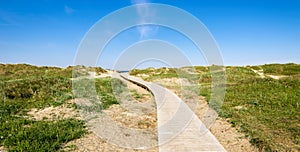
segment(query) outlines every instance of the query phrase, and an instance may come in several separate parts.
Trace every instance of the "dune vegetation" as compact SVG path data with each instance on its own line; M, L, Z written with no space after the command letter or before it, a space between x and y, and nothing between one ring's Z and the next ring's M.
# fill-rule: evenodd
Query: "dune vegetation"
M57 107L62 105L66 105L73 109L77 107L75 103L69 103L67 102L77 97L72 93L72 74L83 76L82 72L79 74L71 71L74 67L70 67L64 69L55 67L40 67L23 64L14 65L10 64L0 64L0 148L3 147L10 151L56 151L60 149L62 145L72 140L79 138L84 135L86 131L84 121L80 119L72 118L73 117L68 118L49 120L47 115L41 120L34 119L27 113L33 109L43 109L49 107ZM95 83L97 94L103 103L100 103L102 108L107 108L113 104L118 104L118 101L114 98L111 82L120 83L118 79L104 78L102 79L96 79ZM95 72L106 72L101 68L95 68ZM81 67L75 67L76 68L83 68Z
M270 151L300 151L300 65L290 63L288 64L272 64L256 66L244 66L246 67L230 66L224 67L226 74L226 92L224 101L220 110L216 110L222 118L227 118L230 123L244 133L246 137L250 139L250 142L261 150ZM198 95L206 97L208 103L216 101L211 94L212 83L212 78L210 70L212 67L197 66L195 67L185 67L180 69L166 68L155 69L151 68L140 70L135 69L129 72L131 75L143 77L145 81L155 81L166 78L182 78L187 77L179 71L190 71L188 69L192 69L188 76L194 78L198 78L198 84L200 89ZM167 88L174 89L173 86L166 85ZM257 71L261 72L259 75Z
M89 98L88 85L95 84L96 94L100 101L98 110L109 108L110 105L119 103L115 96L123 91L126 85L118 79L110 78L99 78L92 80L87 78L91 69L97 73L106 73L105 69L79 66L66 68L48 67L46 66L40 67L23 64L14 65L10 64L0 64L0 148L4 148L11 151L54 151L61 150L62 145L70 141L81 137L86 133L85 124L83 120L72 117L57 119L44 118L40 120L34 119L27 113L33 109L43 109L49 107L58 107L64 105L74 109L79 108L75 103L68 102L76 98ZM300 151L300 65L291 63L289 64L272 64L256 66L230 66L224 67L226 74L226 94L221 109L216 108L220 116L227 119L233 126L239 129L246 137L250 139L250 142L261 150L270 151ZM179 77L184 79L188 78L199 85L200 90L196 90L197 94L205 97L208 103L212 103L216 100L211 92L212 87L212 76L211 69L214 67L197 66L195 67L186 67L177 69L173 68L161 68L157 69L151 68L140 70L135 69L130 71L131 75L142 77L145 81L154 81L162 79L174 78L175 79ZM80 78L80 82L77 89L80 93L74 94L72 87L74 78ZM134 91L130 91L135 98L142 98ZM172 89L181 89L167 84L165 87Z

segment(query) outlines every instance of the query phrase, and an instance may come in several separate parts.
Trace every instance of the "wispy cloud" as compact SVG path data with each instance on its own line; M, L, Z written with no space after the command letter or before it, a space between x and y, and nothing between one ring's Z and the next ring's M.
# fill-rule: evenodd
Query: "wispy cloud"
M75 9L72 8L66 5L65 5L64 9L67 14L71 14L76 11L75 10Z
M159 27L158 26L150 25L152 26L148 25L142 25L138 27L138 28L140 35L140 39L143 39L155 34L157 31Z
M132 5L133 4L137 4L150 3L149 0L131 0Z
M136 8L137 12L138 13L140 17L139 24L144 24L146 21L146 19L153 19L155 17L155 13L154 10L150 10L149 7L150 6L146 4L151 2L148 0L131 0L131 3L134 4ZM150 36L152 34L156 32L158 28L157 26L142 25L138 27L138 28L140 35L140 39L143 39ZM135 5L136 4L145 4L143 5Z

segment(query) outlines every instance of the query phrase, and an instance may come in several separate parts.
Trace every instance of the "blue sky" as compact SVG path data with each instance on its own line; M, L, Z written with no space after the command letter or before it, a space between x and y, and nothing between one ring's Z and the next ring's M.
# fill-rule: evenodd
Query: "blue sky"
M253 65L271 63L285 63L289 62L300 63L300 1L294 0L190 0L186 1L180 0L143 0L139 1L127 0L91 0L87 1L81 0L31 0L27 1L13 0L0 0L0 63L25 63L37 65L45 65L65 67L73 64L77 49L86 32L100 19L110 13L121 8L140 2L145 3L149 2L167 4L180 8L190 13L196 17L206 26L213 36L218 44L222 54L225 65ZM194 65L205 65L205 59L196 51L192 51L196 48L185 37L172 30L161 27L149 27L143 34L140 28L136 27L125 31L111 41L98 61L98 65L107 68L111 68L115 59L125 48L136 42L153 38L171 42L181 48Z

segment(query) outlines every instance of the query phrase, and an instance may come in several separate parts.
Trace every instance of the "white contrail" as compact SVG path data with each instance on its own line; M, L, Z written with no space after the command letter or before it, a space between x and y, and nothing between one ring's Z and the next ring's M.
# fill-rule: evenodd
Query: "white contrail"
M151 2L149 0L131 0L131 3L135 5L136 4L146 4L144 5L136 5L137 13L138 13L140 17L139 24L144 24L146 18L149 19L149 18L152 19L155 17L155 13L154 10L150 10L147 4ZM140 35L140 39L146 38L147 37L152 33L156 32L158 28L157 26L142 25L138 27L137 27L139 31Z

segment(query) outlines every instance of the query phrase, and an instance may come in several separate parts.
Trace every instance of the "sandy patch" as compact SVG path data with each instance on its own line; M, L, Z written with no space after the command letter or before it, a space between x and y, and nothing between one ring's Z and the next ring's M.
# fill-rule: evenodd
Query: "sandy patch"
M187 86L191 85L191 84L188 79L182 78L162 78L164 79L155 80L155 82L164 86L172 86L170 85L177 86Z
M153 97L151 93L145 89L134 84L127 81L126 80L127 84L127 88L130 90L133 90L140 95L142 96L139 98L135 98L136 101L137 100L139 102L147 102L154 99L153 98ZM134 99L134 92L130 92L131 97L133 97Z
M195 68L191 67L185 67L180 69L189 74L198 74Z
M71 108L64 104L64 105L56 107L53 107L53 106L42 109L38 109L34 108L32 109L27 113L30 117L31 118L35 120L47 120L49 121L61 119L66 119L70 118L81 119L78 112L73 109L75 108Z
M278 80L282 78L285 78L289 76L275 75L270 75L264 74L263 70L258 70L250 69L261 77L259 78L264 78L268 77Z
M288 77L289 76L285 76L273 75L266 75L274 79L279 80L279 79Z
M246 139L244 134L237 131L237 129L232 127L231 124L224 119L222 118L217 118L217 119L213 125L211 126L210 130L224 147L228 152L258 152L259 150L254 146L250 144L248 139Z
M244 110L248 109L244 106L240 105L241 106L235 106L234 108L238 110L241 110L246 109Z
M144 79L149 77L149 75L145 74L137 74L137 77L140 77Z
M8 150L2 146L0 146L0 152L7 152Z
M106 73L100 73L100 75L96 75L96 73L95 72L91 72L90 74L90 78L101 78L112 77L112 76L114 72L109 70L108 69Z
M124 108L120 105L112 105L107 109L102 111L109 116L111 120L117 123L117 124L126 128L144 130L144 131L139 131L146 136L149 136L143 132L149 130L153 131L155 134L156 124L156 111L153 113L142 113L144 114L134 112ZM114 151L119 152L157 152L159 148L155 147L150 149L142 150L124 148L114 144L110 142L106 138L102 138L98 136L92 131L90 127L86 127L89 133L78 139L71 141L62 147L63 150L68 151L83 152L81 151L104 152L110 152ZM83 99L76 99L70 101L73 103L90 103ZM106 122L98 122L102 124ZM112 130L117 129L112 127ZM130 133L128 136L132 136ZM135 142L133 141L127 141L130 142ZM106 121L107 119L103 120Z
M185 101L203 123L209 128L211 132L218 140L224 147L227 151L238 152L256 152L259 150L254 146L253 146L245 136L243 133L239 132L237 128L232 127L230 123L225 119L216 116L218 114L210 109L209 108L205 97L200 96L198 102L199 103L195 103L195 100L185 100ZM236 107L236 109L242 109L245 107L239 106ZM214 123L213 121L215 120L210 117L217 117L217 118Z
M142 115L132 112L129 111L123 108L119 105L112 105L109 109L105 110L104 111L116 122L128 128L145 129L155 129L157 126L157 119L156 112L151 113L147 113Z
M111 143L108 143L106 140L102 139L95 134L91 132L79 139L74 140L64 145L62 149L66 151L79 152L158 152L158 148L156 147L151 149L143 150L128 149L120 147Z
M98 76L96 72L87 72L87 76L82 76L74 78L71 78L71 80L78 80L88 78L88 79L103 78L112 77L112 76L114 72L112 71L107 70L107 72L105 73L97 73L99 74Z
M251 69L254 73L258 74L260 78L265 78L265 76L263 70L257 70Z

